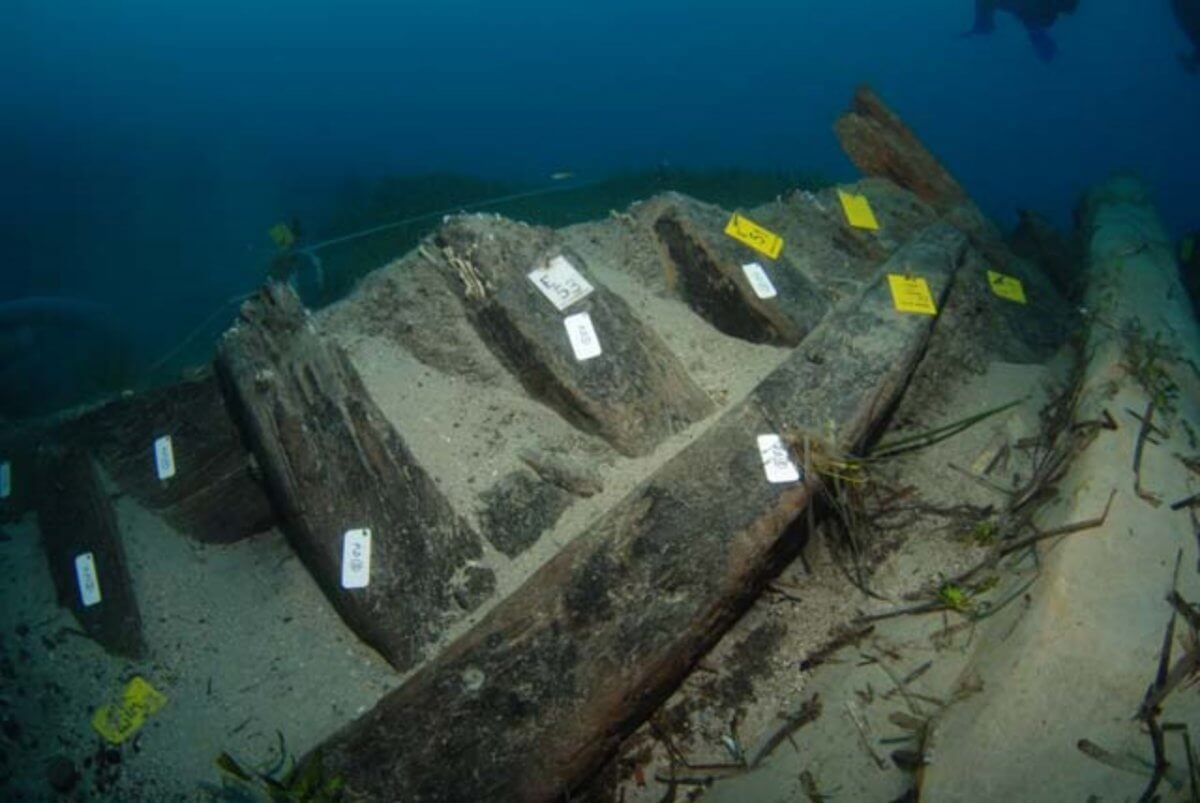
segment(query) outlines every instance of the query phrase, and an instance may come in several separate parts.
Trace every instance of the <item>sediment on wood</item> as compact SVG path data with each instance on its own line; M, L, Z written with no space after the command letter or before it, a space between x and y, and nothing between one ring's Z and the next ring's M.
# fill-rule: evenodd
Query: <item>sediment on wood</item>
M289 540L348 625L399 670L414 666L448 627L482 599L480 584L495 583L490 571L472 564L483 553L479 537L453 510L367 392L357 372L341 348L319 335L294 291L285 285L271 284L243 306L238 323L221 340L217 364L233 406L255 454ZM368 581L364 587L344 586L347 532L369 530L371 540Z
M368 800L558 800L588 776L680 681L695 661L738 616L765 570L791 545L783 535L820 486L817 476L789 484L768 484L755 440L760 433L831 432L833 448L848 450L858 446L896 400L922 352L935 318L895 312L884 273L911 272L926 279L935 300L942 300L967 247L962 235L941 223L926 230L898 252L857 300L834 311L774 374L544 566L465 635L365 715L335 735L307 758L345 780L348 793Z
M120 657L138 659L145 653L140 614L121 539L115 512L90 455L81 448L46 445L39 454L37 510L43 545L60 605L70 610L86 633L109 652Z

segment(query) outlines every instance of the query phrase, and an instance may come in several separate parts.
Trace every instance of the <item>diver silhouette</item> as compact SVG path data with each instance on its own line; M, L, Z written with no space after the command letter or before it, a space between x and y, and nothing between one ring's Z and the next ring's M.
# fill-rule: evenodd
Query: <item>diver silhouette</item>
M994 16L996 11L1005 11L1016 17L1026 29L1035 52L1042 61L1050 62L1057 54L1057 46L1049 34L1049 30L1060 15L1073 13L1078 6L1080 0L975 0L975 24L965 35L987 34L994 30ZM1173 0L1177 6L1183 4L1195 5L1195 0Z
M1177 22L1189 38L1193 46L1193 52L1189 54L1180 54L1180 61L1188 72L1195 73L1200 72L1200 0L1172 0L1172 6Z

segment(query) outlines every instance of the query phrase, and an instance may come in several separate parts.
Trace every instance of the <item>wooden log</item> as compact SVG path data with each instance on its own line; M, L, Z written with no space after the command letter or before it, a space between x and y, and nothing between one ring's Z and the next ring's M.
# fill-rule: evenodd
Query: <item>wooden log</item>
M894 111L868 86L860 86L856 91L849 110L835 121L834 128L843 149L851 160L865 175L885 178L910 191L939 211L942 217L965 233L973 245L998 266L1008 266L1012 259L1000 232L974 203L960 184Z
M36 507L37 444L52 441L91 452L116 487L162 517L175 529L203 543L230 543L271 527L275 516L247 449L229 413L215 377L209 370L202 377L115 399L83 411L68 411L49 418L8 425L0 435L0 462L10 463L11 491L9 499L0 499L0 520L13 519ZM170 435L175 475L160 480L155 453L156 440Z
M753 342L795 346L817 325L828 310L829 304L823 292L800 271L754 250L723 233L730 215L719 208L672 192L655 199L653 219L650 224L668 254L670 269L668 284L694 311L725 334ZM766 274L776 294L765 298L755 291L742 266L756 262Z
M197 540L212 543L229 543L269 528L274 522L274 512L254 469L252 459L230 415L214 374L208 372L202 378L159 388L114 401L63 424L60 438L89 447L118 487L167 520L173 527ZM160 479L156 456L156 442L169 437L174 472L168 479Z
M783 534L821 486L818 476L790 484L767 483L756 436L798 429L825 434L832 424L835 447L849 450L860 444L897 398L921 354L935 320L929 316L896 313L882 272L863 294L837 310L762 385L562 551L434 661L307 757L332 777L342 777L353 799L385 801L562 800L661 702L752 599L762 574L789 545ZM934 298L943 298L966 248L963 236L948 225L936 224L899 251L883 270L925 277Z
M413 666L450 623L487 595L477 593L481 584L495 583L490 571L469 563L483 554L480 539L454 512L367 393L358 374L342 350L319 335L295 293L287 285L271 284L242 308L239 322L222 338L217 362L292 544L349 626L399 670ZM369 561L350 566L362 557L351 554L364 529L370 530ZM455 593L468 586L473 593ZM364 575L367 586L356 587Z
M59 604L70 609L86 633L112 654L135 660L145 654L140 615L120 538L116 516L90 455L78 448L47 446L41 453L37 510L43 545L57 593Z
M634 316L627 303L590 274L580 255L566 253L554 232L490 216L461 216L451 219L435 236L444 258L439 265L460 290L469 315L481 337L519 379L527 391L583 431L603 437L622 453L633 457L652 451L663 439L710 414L715 407L657 335ZM527 276L533 269L549 265L557 257L564 257L594 289L560 311ZM593 358L578 359L569 338L564 319L587 313L603 353Z

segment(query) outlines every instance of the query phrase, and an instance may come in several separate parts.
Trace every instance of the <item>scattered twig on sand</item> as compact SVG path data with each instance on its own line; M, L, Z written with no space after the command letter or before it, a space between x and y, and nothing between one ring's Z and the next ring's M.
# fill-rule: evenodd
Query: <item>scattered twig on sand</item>
M1125 408L1125 412L1136 420L1143 426L1149 428L1149 433L1146 438L1154 442L1152 435L1164 439L1169 438L1169 433L1165 431L1160 427L1152 422L1149 418L1129 408Z
M814 721L822 715L823 707L818 694L814 694L795 711L779 715L784 721L782 725L767 737L754 752L748 763L749 768L753 769L760 765L777 747L785 741L792 741L792 734L800 728Z
M863 748L873 760L879 769L884 770L888 769L888 764L874 748L869 729L854 702L847 700L844 705L847 715L855 727L860 738L860 743Z
M1170 506L1171 511L1177 511L1187 507L1192 507L1200 505L1200 493L1197 493L1174 502Z
M1164 733L1171 732L1176 732L1180 734L1188 767L1188 778L1191 803L1200 803L1200 762L1197 758L1191 740L1188 726L1184 723L1164 723L1162 727Z
M800 671L807 671L827 662L833 654L845 647L855 644L864 637L873 633L875 629L873 625L864 625L850 628L839 634L830 642L805 658L799 665Z
M990 480L983 476L980 476L952 462L948 462L947 466L958 473L985 488L1002 494L1010 497L1015 492L1010 488L1006 488Z
M869 460L880 460L896 456L911 451L927 447L954 436L991 417L1014 407L1024 402L1027 398L1023 397L1004 404L935 428L903 437L877 445L872 451Z
M1144 416L1139 419L1141 423L1136 442L1134 453L1133 469L1135 477L1134 488L1139 497L1156 507L1161 504L1161 499L1156 495L1144 490L1142 486L1141 467L1145 444L1153 426L1153 417L1156 407L1153 398L1147 405Z
M1103 512L1098 517L1057 527L1047 530L1036 530L1033 535L1001 545L999 552L1000 558L1049 538L1070 534L1102 526L1106 520L1116 493L1114 488L1110 493Z

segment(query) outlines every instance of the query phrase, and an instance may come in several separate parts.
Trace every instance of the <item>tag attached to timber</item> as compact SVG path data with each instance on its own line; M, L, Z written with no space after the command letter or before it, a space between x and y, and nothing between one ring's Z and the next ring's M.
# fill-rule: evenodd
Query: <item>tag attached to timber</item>
M167 703L167 697L156 689L141 676L134 676L126 685L118 702L105 704L98 707L92 716L91 723L96 732L111 744L120 744L135 734L145 723L148 717L160 710Z
M571 347L577 360L581 362L599 356L602 352L601 346L590 316L586 311L568 316L564 320Z
M86 608L101 603L102 597L93 552L85 552L76 556L74 564L81 605Z
M1027 304L1022 282L1016 277L1010 276L989 270L987 274L988 282L994 294L1004 299L1021 304Z
M12 474L11 463L3 460L0 464L0 500L6 499L11 496L12 489L11 480Z
M928 285L925 279L921 277L907 276L896 274L888 274L888 281L895 309L900 312L931 315L937 315L937 310Z
M369 586L371 554L371 530L368 528L348 530L344 535L343 546L341 583L343 588L348 589L364 588Z
M765 434L757 436L757 443L767 480L771 483L790 483L799 481L801 477L800 470L793 460L789 451L778 434Z
M757 262L752 262L743 265L743 273L757 297L764 300L776 297L777 291L763 266Z
M156 439L153 445L156 475L160 481L164 481L174 476L176 471L172 439L169 434Z
M528 278L560 312L590 294L595 289L575 268L566 257L560 255L553 258L546 267L538 268L528 274Z
M864 195L848 193L838 188L838 195L847 221L852 227L875 231L880 228L868 199Z
M724 230L727 235L771 259L776 259L781 252L784 244L783 239L779 236L738 213L733 213Z

